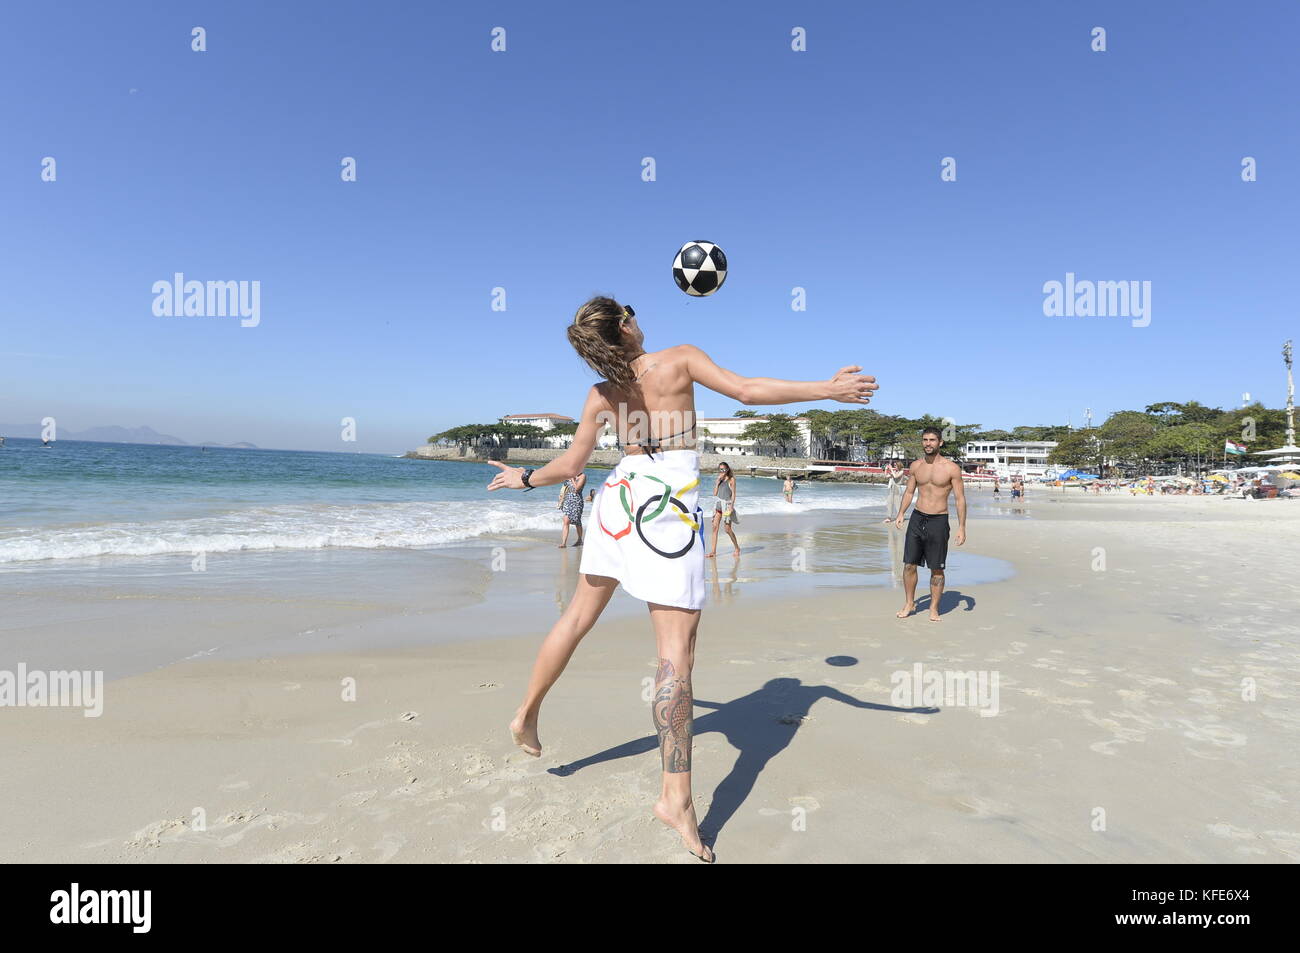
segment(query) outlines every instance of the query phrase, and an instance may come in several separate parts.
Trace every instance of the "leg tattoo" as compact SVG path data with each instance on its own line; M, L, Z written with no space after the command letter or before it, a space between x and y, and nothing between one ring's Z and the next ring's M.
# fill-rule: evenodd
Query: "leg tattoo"
M662 755L663 771L670 773L685 773L691 771L692 725L693 698L689 679L679 678L670 660L660 658L656 681L656 692L652 708L653 719L659 739Z

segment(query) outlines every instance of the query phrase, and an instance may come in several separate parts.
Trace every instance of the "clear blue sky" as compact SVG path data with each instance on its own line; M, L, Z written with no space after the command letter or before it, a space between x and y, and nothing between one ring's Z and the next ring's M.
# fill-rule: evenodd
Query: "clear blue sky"
M563 329L586 296L607 292L635 306L651 348L692 341L741 374L811 379L856 362L879 377L878 411L946 416L991 427L1062 422L1172 398L1234 407L1245 390L1275 407L1285 398L1280 343L1295 332L1300 141L1297 3L963 3L803 4L63 3L9 8L0 35L0 423L56 416L62 428L146 424L187 439L318 449L402 450L451 425L525 412L577 413L592 376L568 347ZM1088 279L1152 281L1152 324L1139 329L1123 318L1044 317L1042 285L1069 272ZM194 279L261 281L261 325L242 329L235 318L154 317L151 285L179 271ZM681 242L699 237L722 244L733 270L716 297L689 299L671 282L671 257ZM701 390L701 414L731 414L734 403ZM341 417L357 418L358 443L339 442ZM1257 157L1259 182L1240 181L1241 157ZM357 158L358 182L340 182L341 157ZM793 26L807 28L808 53L789 50ZM941 157L957 158L958 181L940 182ZM191 27L206 27L208 52L191 52ZM1108 52L1090 51L1092 27L1107 28ZM494 26L507 28L507 53L489 51ZM492 287L506 287L508 311L489 310ZM808 311L790 311L792 287L807 288ZM641 157L657 159L658 181L641 181ZM57 159L57 182L40 181L42 157Z

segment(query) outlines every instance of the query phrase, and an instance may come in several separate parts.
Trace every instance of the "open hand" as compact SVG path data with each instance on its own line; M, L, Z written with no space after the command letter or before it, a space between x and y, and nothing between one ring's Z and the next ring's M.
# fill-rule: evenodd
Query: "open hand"
M829 381L831 399L846 403L869 403L871 394L878 389L875 377L856 373L863 369L859 366L847 366L840 369Z
M500 489L524 489L522 478L523 468L511 467L501 462L488 460L488 463L499 468L501 472L495 476L486 489L493 491Z

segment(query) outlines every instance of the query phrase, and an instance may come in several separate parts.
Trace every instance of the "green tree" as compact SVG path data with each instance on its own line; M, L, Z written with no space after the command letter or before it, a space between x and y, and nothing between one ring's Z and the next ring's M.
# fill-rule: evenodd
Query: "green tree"
M800 435L798 426L789 414L770 414L767 419L756 421L746 426L742 434L743 438L752 440L756 443L776 446L782 456L788 455L789 448L799 445Z
M1206 457L1210 456L1217 442L1214 428L1208 423L1185 423L1162 428L1148 441L1143 449L1143 454L1146 458L1168 462L1179 462L1197 469Z
M917 459L923 454L922 431L928 427L934 427L939 430L944 441L940 451L942 455L959 462L965 457L965 445L974 439L980 428L980 424L961 424L949 423L948 419L926 414L918 419L907 421L909 425L904 430L900 441L910 459Z
M823 409L811 409L802 414L808 423L812 447L811 452L813 457L823 457L827 455L832 444L832 430L834 419L834 412Z
M1136 411L1120 411L1113 414L1097 429L1106 455L1129 467L1138 467L1145 461L1145 449L1147 442L1155 435L1156 425L1151 415Z
M1217 448L1221 453L1224 441L1229 440L1244 444L1252 451L1271 449L1282 446L1286 438L1285 410L1266 408L1257 401L1249 406L1221 413L1211 424L1215 432Z
M1055 466L1063 466L1095 471L1100 474L1104 465L1104 443L1097 428L1085 428L1066 434L1048 454L1048 463Z
M1048 426L1016 426L1012 432L1012 440L1021 441L1058 441L1071 431L1067 425L1050 425Z

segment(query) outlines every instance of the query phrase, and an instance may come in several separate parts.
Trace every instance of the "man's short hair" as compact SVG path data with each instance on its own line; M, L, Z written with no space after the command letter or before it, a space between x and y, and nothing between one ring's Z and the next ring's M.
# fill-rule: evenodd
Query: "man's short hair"
M928 434L932 433L942 441L943 439L942 431L938 428L934 426L930 426L923 429L922 433L922 437Z

